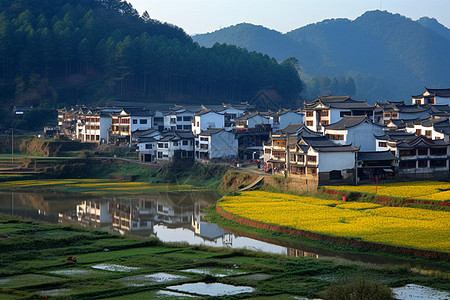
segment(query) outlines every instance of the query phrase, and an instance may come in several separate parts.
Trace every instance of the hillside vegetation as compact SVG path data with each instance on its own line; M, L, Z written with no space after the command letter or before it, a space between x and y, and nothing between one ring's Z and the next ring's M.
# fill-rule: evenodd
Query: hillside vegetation
M311 79L305 80L311 93L304 93L304 98L314 98L317 94L312 87L318 85L311 80L319 76L326 76L332 79L341 77L354 80L356 88L354 92L356 98L366 99L373 103L380 100L409 100L411 94L423 93L423 87L448 88L450 76L446 71L450 66L450 57L447 55L450 49L450 30L433 19L425 18L415 21L400 15L382 11L369 11L353 21L346 19L332 19L309 25L284 34L258 26L247 24L240 24L207 34L194 36L193 39L203 46L210 46L217 42L225 43L245 47L250 50L263 52L281 61L294 56L299 60L301 72L311 75ZM334 84L319 88L319 94L352 94L351 85L344 89Z
M180 103L212 103L250 101L260 89L275 89L288 104L297 101L302 85L294 66L289 63L280 63L268 56L233 46L219 45L209 48L199 46L180 28L151 19L147 12L140 16L129 3L118 0L21 0L5 0L0 2L0 96L6 110L13 104L26 104L44 107L58 107L75 104L102 104L111 99L150 101L168 101Z

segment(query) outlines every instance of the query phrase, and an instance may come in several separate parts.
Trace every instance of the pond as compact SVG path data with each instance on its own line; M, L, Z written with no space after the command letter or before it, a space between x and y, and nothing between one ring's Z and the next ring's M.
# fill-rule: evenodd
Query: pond
M405 261L382 258L374 256L343 253L318 249L295 243L282 242L256 236L243 232L222 228L216 225L205 221L202 209L214 205L220 197L218 193L211 191L173 192L155 192L137 195L95 196L83 194L56 192L58 191L27 190L23 191L0 192L0 212L17 215L59 224L75 224L94 229L118 233L122 235L131 234L157 238L164 242L176 242L217 247L238 248L296 257L303 256L321 259L330 259L337 262L378 265L405 265ZM413 265L409 264L411 268L415 268L419 270L436 270L435 266Z

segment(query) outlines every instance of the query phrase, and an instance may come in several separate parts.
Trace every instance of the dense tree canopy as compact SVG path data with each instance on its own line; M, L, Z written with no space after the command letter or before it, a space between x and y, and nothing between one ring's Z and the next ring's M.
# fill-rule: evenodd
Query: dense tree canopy
M260 89L276 89L288 102L295 103L302 88L301 82L294 67L289 64L280 64L269 56L224 44L217 44L210 48L201 47L188 36L180 28L151 19L146 11L141 17L129 3L117 0L2 0L0 6L0 97L4 99L15 99L16 103L52 106L60 104L92 103L113 97L153 101L202 102L249 101Z

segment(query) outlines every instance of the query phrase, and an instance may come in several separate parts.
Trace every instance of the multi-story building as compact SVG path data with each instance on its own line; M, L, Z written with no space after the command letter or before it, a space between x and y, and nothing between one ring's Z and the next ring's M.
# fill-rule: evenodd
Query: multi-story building
M376 151L376 141L375 136L383 135L385 128L382 126L375 124L366 116L349 116L345 115L340 121L330 125L324 126L324 134L331 140L337 144L344 145L352 145L358 147L360 147L361 151Z
M372 118L374 107L368 104L364 101L357 101L352 99L348 96L319 96L315 100L304 103L305 117L305 123L308 128L314 131L323 132L323 126L329 125L338 122L344 115L357 116L366 115Z
M238 155L238 141L236 138L234 133L226 130L222 128L213 128L203 131L196 137L195 147L196 159L201 160L212 162L219 161L228 161L232 160L237 159Z
M167 132L163 134L157 143L157 155L156 160L159 162L166 163L184 160L194 161L194 134L190 131L175 131L173 132Z
M450 105L450 89L430 89L425 87L425 91L421 94L420 95L412 96L412 104L427 105L425 104L436 105Z

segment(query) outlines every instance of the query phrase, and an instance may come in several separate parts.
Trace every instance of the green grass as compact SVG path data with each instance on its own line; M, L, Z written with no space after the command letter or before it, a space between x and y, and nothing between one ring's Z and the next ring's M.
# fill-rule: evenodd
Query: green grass
M63 290L61 297L81 299L91 299L116 297L122 299L141 297L153 297L157 291L165 289L171 283L160 283L139 287L130 287L123 284L122 278L135 275L145 275L160 272L182 275L187 277L176 282L219 282L236 285L245 285L255 287L256 291L246 297L255 297L260 300L281 295L308 297L322 297L330 284L329 278L356 277L362 274L388 286L399 286L405 283L416 283L438 288L445 291L450 290L450 282L438 277L430 278L398 268L368 268L352 265L340 265L308 258L294 258L240 250L210 248L203 246L195 246L165 245L154 239L131 237L126 238L115 235L72 227L62 227L20 219L6 215L0 215L0 232L8 234L9 238L2 240L0 246L2 253L0 257L0 299L9 299L25 297L37 298L45 296L45 290ZM240 276L216 277L209 275L186 273L179 270L193 268L231 269L250 274L259 273L270 275L268 279L246 279ZM107 263L140 268L129 272L116 272L93 270L92 265ZM79 270L89 272L85 275L68 275L51 273L59 270ZM70 256L76 257L76 262L65 261ZM223 299L235 299L243 296L230 296Z

